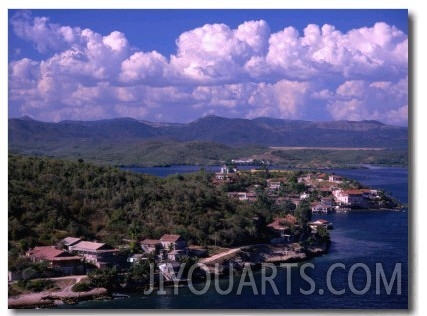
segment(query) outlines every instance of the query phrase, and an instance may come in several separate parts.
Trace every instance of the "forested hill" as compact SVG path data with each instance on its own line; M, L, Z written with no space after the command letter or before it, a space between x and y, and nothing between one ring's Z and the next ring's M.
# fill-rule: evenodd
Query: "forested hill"
M16 254L31 246L38 245L50 245L67 236L83 237L88 240L98 240L116 245L121 245L123 238L158 238L165 233L182 235L192 244L206 245L216 243L224 247L256 240L262 233L254 228L253 216L269 221L275 214L258 205L252 206L228 198L226 193L211 184L211 175L202 170L196 174L176 175L164 178L126 172L110 167L102 167L76 161L72 162L47 158L24 157L17 155L9 155L9 179L8 183L9 213L9 249Z
M136 120L127 118L93 121L65 121L57 123L51 123L36 121L28 118L14 119L9 119L9 147L17 150L40 149L68 146L70 144L77 146L85 143L96 143L103 142L111 144L125 143L143 139L170 138L184 142L193 141L208 141L230 146L253 144L265 146L279 146L353 147L408 148L408 128L386 125L376 121L341 121L317 122L266 118L248 119L232 119L215 116L207 116L187 124L162 124Z

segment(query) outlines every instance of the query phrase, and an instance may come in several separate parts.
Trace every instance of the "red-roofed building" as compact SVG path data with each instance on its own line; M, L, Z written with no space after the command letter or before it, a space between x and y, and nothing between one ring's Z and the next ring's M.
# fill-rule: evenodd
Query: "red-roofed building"
M364 198L362 190L352 189L350 190L338 190L334 191L334 195L336 198L337 202L339 202L344 204L358 207L364 205Z
M156 253L162 246L162 244L160 240L156 239L144 239L144 240L140 242L141 247L144 252L149 253Z
M76 244L81 241L81 238L73 237L65 237L61 242L61 246L65 248L66 249L70 250L70 247Z
M282 218L276 217L278 218L274 218L273 222L266 226L273 230L276 235L283 238L284 237L289 237L291 234L291 227L295 225L296 225L296 218L293 216L289 214Z
M25 256L34 262L47 262L48 266L52 269L57 270L65 274L73 274L82 269L82 265L81 258L77 256L72 255L65 251L57 249L53 246L38 246L40 247L35 247L27 252Z
M117 256L119 252L118 250L104 243L91 242L87 241L80 241L75 244L69 247L70 251L78 255L83 257L86 261L93 264L99 268L102 267L108 266L108 264L115 264L118 260Z
M180 235L169 234L165 234L160 238L160 242L161 242L163 248L167 250L171 249L174 250L184 250L187 246L187 244L184 238Z

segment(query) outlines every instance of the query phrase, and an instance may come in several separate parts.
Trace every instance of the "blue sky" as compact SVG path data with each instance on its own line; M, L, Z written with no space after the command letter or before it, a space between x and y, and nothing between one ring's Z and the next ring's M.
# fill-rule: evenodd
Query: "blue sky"
M408 122L408 10L378 10L360 9L338 10L322 9L278 10L187 9L91 10L60 9L56 10L9 10L8 52L9 68L9 117L29 116L43 121L90 120L119 117L131 117L150 121L189 122L208 114L230 117L253 118L263 116L290 119L317 120L353 120L374 119L389 124L406 126Z

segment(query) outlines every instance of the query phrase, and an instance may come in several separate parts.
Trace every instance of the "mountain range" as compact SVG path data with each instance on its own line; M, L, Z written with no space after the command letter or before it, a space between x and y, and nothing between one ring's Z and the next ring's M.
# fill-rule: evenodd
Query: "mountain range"
M8 145L10 153L50 156L71 159L82 159L98 163L106 163L111 165L142 166L181 164L216 164L229 160L243 157L295 166L313 166L323 162L356 163L406 163L408 146L408 128L386 125L377 121L336 121L320 122L266 118L247 119L227 118L215 116L207 116L186 124L149 122L128 118L122 118L92 121L64 121L56 123L39 121L26 117L8 119ZM307 151L297 150L293 151L287 147L327 148L328 150ZM353 148L350 153L345 154L343 148ZM356 150L363 147L364 151Z
M109 141L113 143L139 139L167 138L185 142L190 141L209 141L229 146L254 145L284 147L290 146L295 147L361 147L404 148L408 146L408 128L386 125L377 121L331 121L323 122L262 118L250 119L226 118L210 115L187 124L156 123L126 118L92 121L64 121L56 123L37 121L26 117L9 119L9 146L13 148L39 143L50 142L77 141Z

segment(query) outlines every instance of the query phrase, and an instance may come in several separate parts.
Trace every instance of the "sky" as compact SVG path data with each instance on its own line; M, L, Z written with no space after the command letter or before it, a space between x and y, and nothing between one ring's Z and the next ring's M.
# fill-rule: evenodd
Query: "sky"
M386 124L408 126L408 10L404 9L278 9L133 9L66 9L20 10L8 9L8 117L28 116L41 121L92 120L125 117L151 121L188 123L206 115L247 118L266 117L305 120L377 120Z

